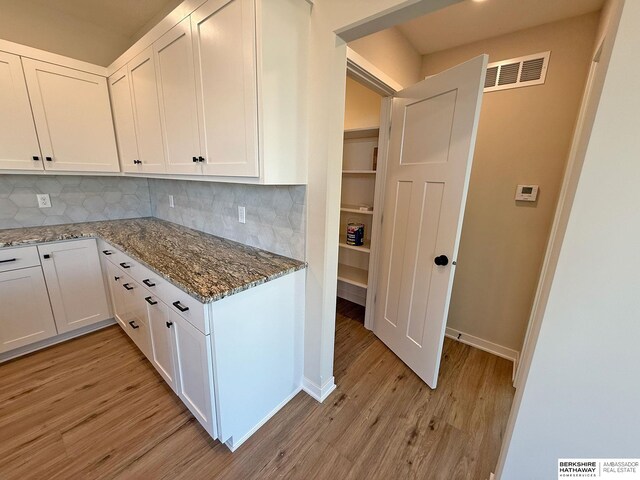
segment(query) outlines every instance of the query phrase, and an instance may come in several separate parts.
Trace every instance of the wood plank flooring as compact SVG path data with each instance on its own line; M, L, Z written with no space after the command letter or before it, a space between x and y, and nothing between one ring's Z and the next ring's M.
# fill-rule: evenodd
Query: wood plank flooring
M0 365L0 479L276 479L462 479L485 480L494 469L514 392L511 383L511 362L447 339L438 388L431 390L362 325L363 309L340 299L337 312L335 374L338 389L321 405L302 392L233 454L204 431L117 325L4 364Z

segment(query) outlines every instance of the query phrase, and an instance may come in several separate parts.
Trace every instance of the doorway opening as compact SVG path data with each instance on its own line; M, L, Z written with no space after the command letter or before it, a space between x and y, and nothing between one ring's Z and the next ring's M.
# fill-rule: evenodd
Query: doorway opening
M350 62L358 65L349 69L347 76L338 277L338 330L343 317L360 319L366 328L376 331L376 310L387 307L380 304L380 263L384 261L382 227L394 213L385 208L386 161L392 157L386 150L389 144L388 120L392 113L391 94L380 90L380 85L389 85L391 76L369 82L366 70L393 72L395 67L385 64L376 53L386 48L386 57L406 60L406 55L389 55L391 38L401 33L421 56L421 66L417 80L440 73L481 53L489 53L489 62L502 62L547 52L546 81L510 89L489 89L484 95L464 220L460 234L460 250L448 260L456 262L456 276L444 320L448 337L507 360L514 374L524 339L579 113L601 21L602 2L593 2L587 11L575 12L510 32L501 31L498 21L485 23L485 36L457 44L440 30L441 38L432 36L424 41L438 44L442 48L422 53L418 31L439 31L422 27L430 22L441 22L455 29L461 26L441 20L443 10L395 28L395 34L381 33L350 43ZM353 245L347 233L364 226L362 245ZM492 373L470 369L467 373L480 382ZM527 67L520 63L515 69L516 84ZM447 340L439 359L447 359L447 348L454 343ZM433 250L426 255L434 260L441 253ZM521 197L535 190L538 194L534 199ZM499 441L490 455L497 460ZM441 379L449 365L443 360ZM361 305L363 312L345 301ZM340 386L340 372L336 370L336 382ZM412 84L405 81L396 91ZM379 111L380 122L372 121Z

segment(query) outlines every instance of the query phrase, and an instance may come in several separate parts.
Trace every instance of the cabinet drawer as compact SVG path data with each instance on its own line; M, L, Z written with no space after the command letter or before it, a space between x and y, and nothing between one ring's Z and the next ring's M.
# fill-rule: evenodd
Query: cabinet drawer
M201 303L183 291L166 281L159 286L159 297L165 301L172 311L176 312L190 323L201 332L207 335L210 333L209 322L206 321L205 312L205 305Z
M28 247L6 248L0 250L0 272L1 272L41 265L37 247L33 246Z

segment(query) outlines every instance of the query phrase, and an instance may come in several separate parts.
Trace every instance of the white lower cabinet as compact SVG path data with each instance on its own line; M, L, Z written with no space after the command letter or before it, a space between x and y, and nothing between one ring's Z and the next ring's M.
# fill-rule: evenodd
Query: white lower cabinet
M147 307L149 328L151 337L152 355L150 359L160 374L177 394L177 372L175 355L174 338L173 322L169 321L169 308L163 303L150 295L144 298L148 303Z
M58 333L63 333L111 318L108 305L100 263L95 239L84 239L72 241L39 245L38 249L42 262L42 266L57 329Z
M4 352L55 336L57 334L43 275L40 265L0 273L0 352Z
M176 313L170 312L170 321L174 334L174 352L176 360L177 374L177 386L176 390L178 395L196 418L213 437L217 439L217 429L214 416L213 365L210 337L205 335Z

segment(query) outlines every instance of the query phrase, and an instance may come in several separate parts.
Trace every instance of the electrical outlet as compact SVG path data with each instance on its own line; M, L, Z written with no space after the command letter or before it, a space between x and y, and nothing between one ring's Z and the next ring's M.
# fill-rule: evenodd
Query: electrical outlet
M50 208L51 206L50 195L48 194L37 194L38 207L41 208Z
M173 195L169 195L169 204L170 208L174 208L175 207L174 202L174 197Z
M245 224L246 222L245 207L243 206L238 206L238 219L239 223L241 223Z

